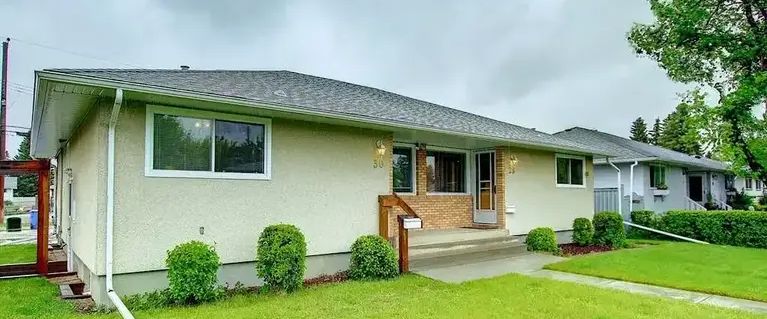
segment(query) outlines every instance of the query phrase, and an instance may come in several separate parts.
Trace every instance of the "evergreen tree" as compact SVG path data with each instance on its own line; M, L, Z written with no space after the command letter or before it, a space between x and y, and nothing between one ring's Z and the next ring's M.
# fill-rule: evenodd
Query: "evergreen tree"
M653 126L651 131L649 133L649 143L654 145L658 145L660 137L662 133L663 129L661 121L659 118L656 118Z
M675 111L669 114L663 121L663 128L658 139L658 145L667 148L692 155L702 155L702 150L700 128L696 119L692 111L692 105L682 101L676 108Z
M27 175L19 176L18 179L17 189L15 191L14 196L25 197L33 197L37 195L37 175L31 174L33 175ZM13 160L31 160L32 158L30 155L30 135L28 132L24 137L20 145L17 153Z
M633 121L630 130L632 140L647 143L649 142L649 139L647 129L647 125L642 117L638 117L637 119Z

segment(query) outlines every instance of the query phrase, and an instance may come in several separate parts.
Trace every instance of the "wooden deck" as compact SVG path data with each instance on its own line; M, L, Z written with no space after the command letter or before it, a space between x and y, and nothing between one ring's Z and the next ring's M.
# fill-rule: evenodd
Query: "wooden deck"
M0 278L30 275L34 275L39 274L35 263L27 263L21 264L0 265ZM63 249L57 248L55 249L49 248L48 255L48 269L49 273L58 273L67 271L67 259L66 254Z

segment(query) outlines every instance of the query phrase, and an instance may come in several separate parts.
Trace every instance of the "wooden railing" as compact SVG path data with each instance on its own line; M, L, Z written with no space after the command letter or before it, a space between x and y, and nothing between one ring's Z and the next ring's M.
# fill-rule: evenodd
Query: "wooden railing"
M398 207L402 209L406 214L397 216L398 232L398 244L399 266L400 273L407 273L409 270L409 249L408 230L404 225L404 219L413 217L421 219L420 217L405 201L396 194L384 195L379 196L379 234L385 239L389 240L388 234L389 232L389 217L391 208Z
M398 207L402 209L407 215L420 218L416 212L400 197L396 194L389 195L379 195L379 235L388 240L389 238L389 217L391 208Z

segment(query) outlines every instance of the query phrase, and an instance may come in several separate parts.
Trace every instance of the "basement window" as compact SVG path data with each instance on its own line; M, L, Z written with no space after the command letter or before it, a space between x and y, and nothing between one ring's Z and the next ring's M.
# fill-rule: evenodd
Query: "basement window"
M161 177L218 178L243 179L269 179L271 120L245 116L154 106L148 106L146 118L146 175Z

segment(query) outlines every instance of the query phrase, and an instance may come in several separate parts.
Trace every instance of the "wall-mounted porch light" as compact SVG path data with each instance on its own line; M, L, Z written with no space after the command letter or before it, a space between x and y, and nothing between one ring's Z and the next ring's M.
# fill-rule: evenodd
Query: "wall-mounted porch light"
M382 140L378 140L377 142L376 140L376 150L377 154L379 157L383 157L385 155L386 151L386 146Z
M516 156L512 154L512 155L509 156L509 169L512 174L514 174L515 173L519 162Z

